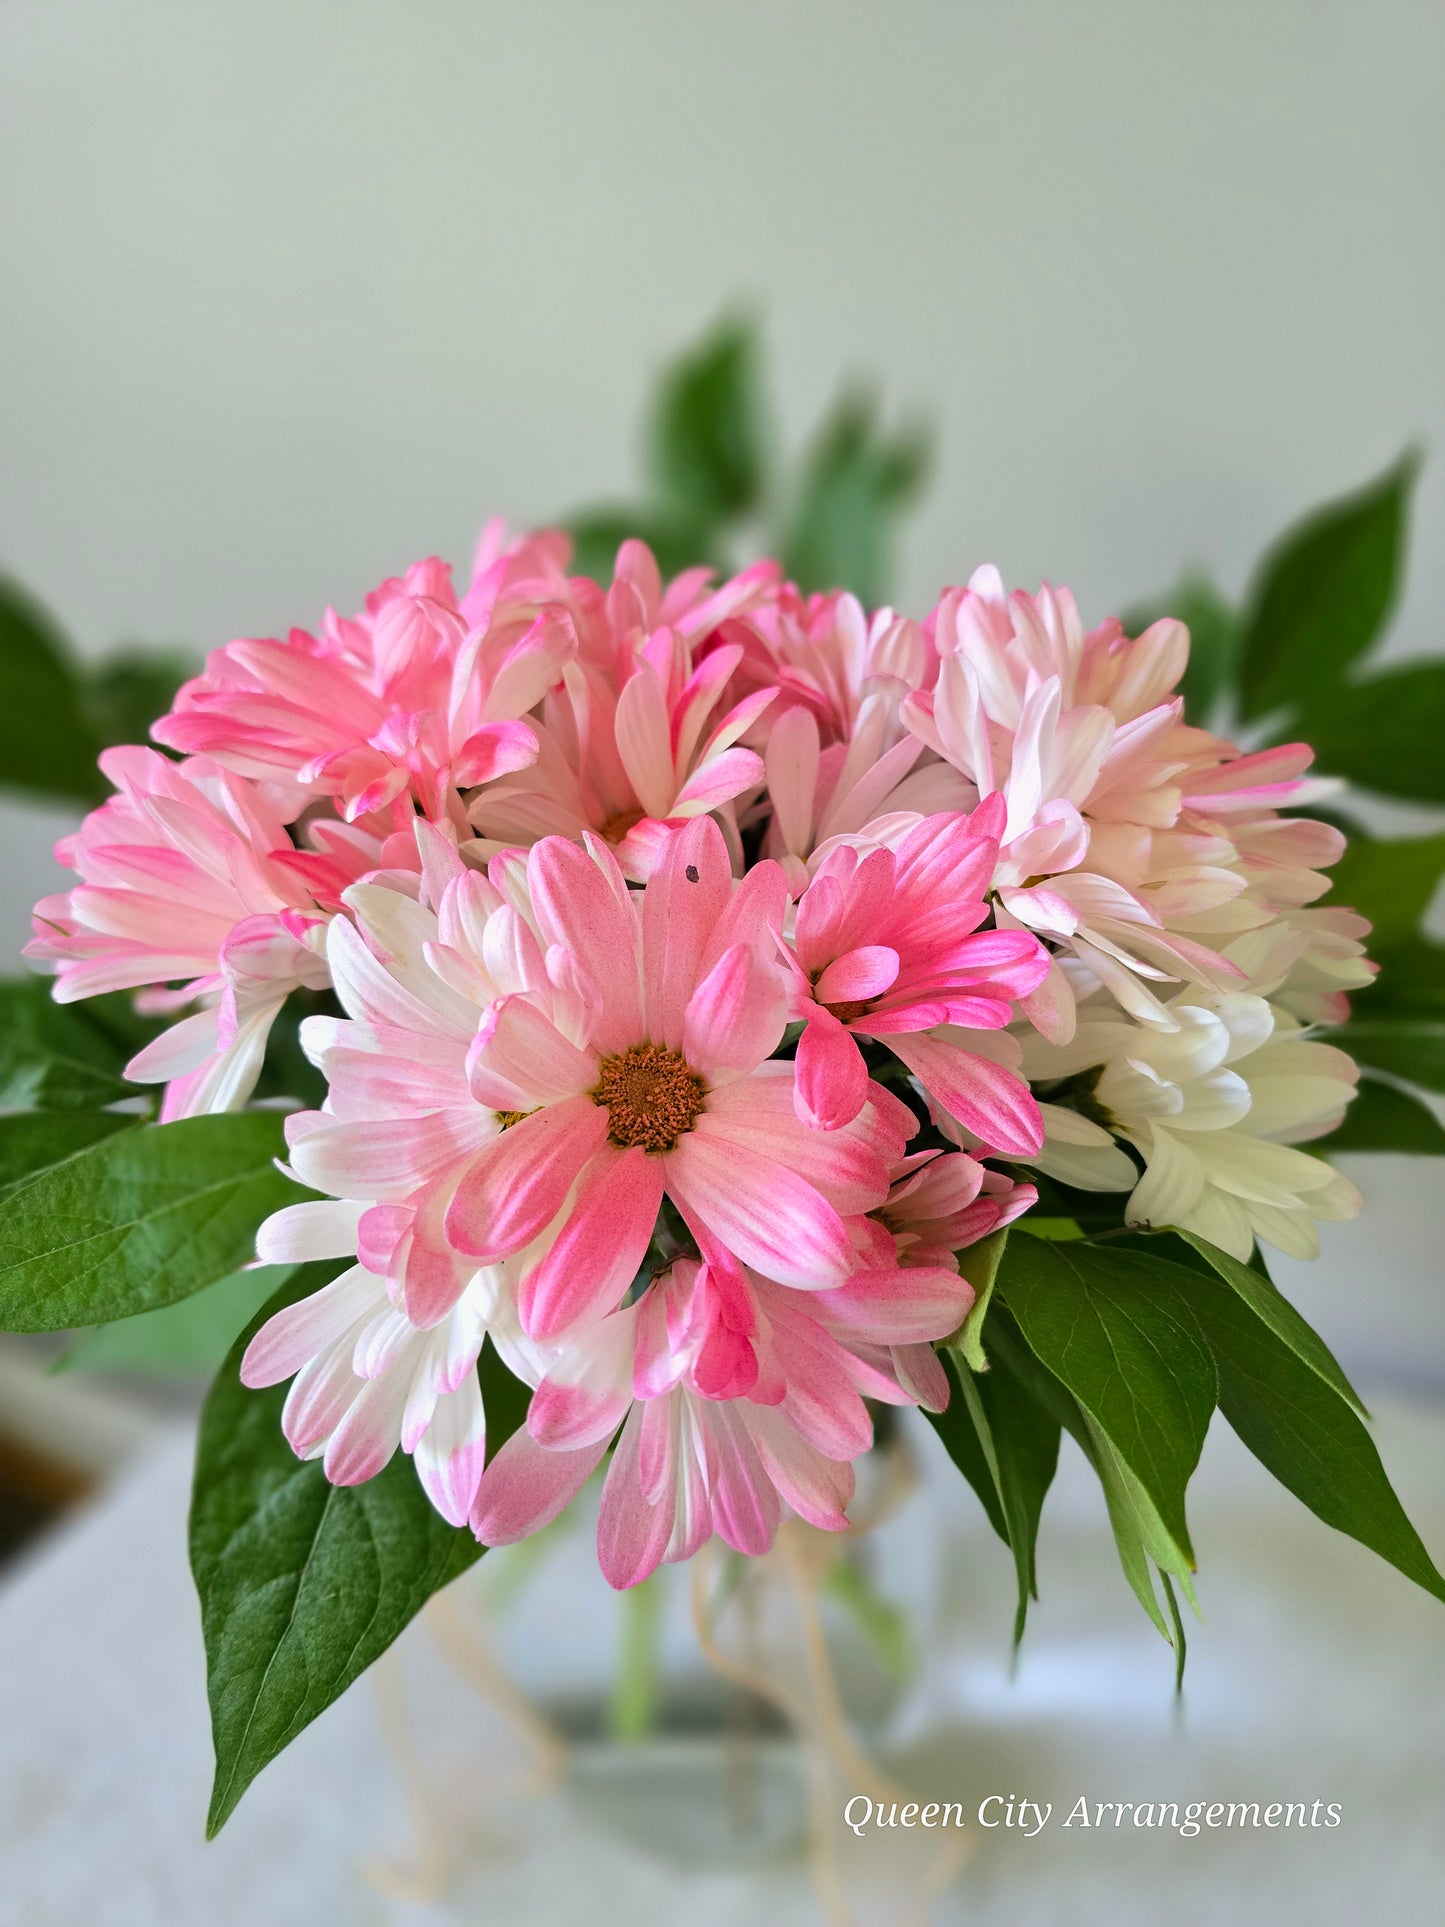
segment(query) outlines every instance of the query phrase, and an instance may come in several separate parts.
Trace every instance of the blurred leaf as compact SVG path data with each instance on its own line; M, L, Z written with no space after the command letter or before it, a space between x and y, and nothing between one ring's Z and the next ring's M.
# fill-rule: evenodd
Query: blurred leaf
M1011 1239L999 1272L995 1295L1006 1303L1030 1349L1073 1395L1142 1488L1171 1540L1191 1559L1184 1509L1185 1487L1197 1463L1215 1401L1214 1370L1207 1350L1190 1321L1187 1303L1165 1278L1161 1289L1161 1264L1145 1254L1085 1244Z
M1268 1470L1326 1523L1358 1540L1436 1597L1445 1600L1445 1579L1438 1573L1390 1485L1373 1442L1361 1419L1336 1389L1222 1280L1192 1273L1191 1302L1205 1332L1219 1372L1219 1408L1243 1442Z
M62 1368L127 1373L196 1375L216 1372L238 1334L293 1273L293 1266L263 1266L235 1271L192 1296L155 1310L80 1333L60 1362Z
M1042 1506L1056 1469L1061 1425L1001 1363L977 1375L948 1351L940 1354L950 1383L950 1402L942 1413L927 1415L956 1465L975 1488L996 1532L1013 1553L1017 1585L1014 1644L1023 1637L1029 1598L1037 1598L1035 1551Z
M575 543L570 569L575 574L589 576L605 587L612 582L618 548L628 539L642 540L652 551L665 578L698 565L725 570L729 564L709 532L697 521L655 509L608 505L580 511L563 524Z
M201 1603L216 1767L207 1831L214 1838L254 1777L387 1648L431 1595L473 1563L483 1550L468 1530L448 1525L430 1504L409 1460L399 1453L379 1476L354 1488L330 1485L319 1461L299 1461L285 1440L280 1421L286 1386L250 1391L239 1382L240 1360L252 1334L279 1308L317 1289L341 1268L335 1263L302 1267L237 1339L209 1394L201 1419L190 1525L191 1566ZM499 1444L505 1430L489 1410L489 1436Z
M82 696L101 746L148 743L151 724L168 712L179 685L195 673L195 664L178 650L123 649L104 658L86 677Z
M1393 1086L1368 1077L1363 1079L1341 1125L1327 1137L1311 1141L1309 1150L1331 1159L1336 1152L1386 1152L1423 1155L1445 1155L1445 1129L1422 1100Z
M887 600L895 527L901 512L917 494L927 472L931 455L931 439L920 427L885 436L878 422L879 406L875 396L854 390L843 393L806 460L782 546L783 569L805 593L839 587L851 590L870 608Z
M4 787L93 803L107 787L94 764L101 744L85 711L79 675L63 634L43 607L15 582L0 577L0 782Z
M1185 623L1191 632L1188 668L1180 685L1188 721L1202 727L1208 724L1236 673L1241 637L1239 618L1214 585L1203 575L1187 575L1172 593L1135 608L1122 619L1126 632L1135 637L1161 618L1173 617Z
M678 357L662 374L651 426L648 467L654 498L705 530L755 510L763 493L766 439L755 326L746 320L724 320L698 345Z
M868 1574L854 1561L845 1556L838 1558L829 1570L824 1583L829 1596L843 1607L871 1644L890 1676L896 1681L904 1681L913 1669L915 1658L910 1613L878 1591Z
M1395 601L1403 566L1408 498L1420 462L1412 451L1360 492L1320 507L1280 538L1263 559L1249 595L1240 656L1240 714L1249 719L1285 705L1297 705L1306 692L1337 683L1351 664L1378 638Z
M16 1187L0 1203L0 1330L46 1332L125 1318L189 1295L245 1264L253 1256L255 1229L264 1216L298 1197L298 1187L274 1168L285 1147L279 1114L255 1112L210 1116L128 1130L82 1149Z
M1381 842L1354 835L1342 858L1332 869L1329 903L1353 908L1368 918L1374 927L1373 951L1415 935L1445 871L1445 834Z
M1432 1090L1445 1091L1445 1017L1385 1017L1378 1020L1368 1016L1351 1020L1346 1026L1330 1033L1331 1041L1366 1066Z
M1313 690L1293 731L1314 745L1319 773L1345 777L1369 791L1430 803L1445 802L1445 662L1416 662L1381 671L1364 682Z
M62 1005L53 1002L48 981L35 978L0 979L0 1107L39 1110L94 1109L137 1093L119 1074L124 1061L105 1030L91 1020L84 1004Z
M62 1163L120 1131L138 1128L138 1118L113 1112L61 1112L17 1115L0 1118L0 1206L8 1194L43 1170ZM5 1256L0 1246L0 1261Z

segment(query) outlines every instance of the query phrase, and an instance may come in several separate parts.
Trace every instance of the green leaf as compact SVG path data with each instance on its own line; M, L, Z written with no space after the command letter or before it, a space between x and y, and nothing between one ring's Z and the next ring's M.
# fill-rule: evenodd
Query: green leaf
M1294 731L1314 745L1319 773L1344 777L1366 789L1386 795L1431 803L1445 802L1445 758L1440 751L1445 735L1445 662L1412 662L1378 672L1367 680L1313 692Z
M84 706L80 683L67 642L50 615L18 583L0 577L0 781L5 787L91 802L106 790L95 764L100 744Z
M298 1198L297 1186L273 1167L285 1148L280 1116L258 1112L204 1117L126 1131L83 1149L16 1187L0 1203L0 1330L40 1332L91 1325L134 1315L189 1295L242 1266L253 1256L255 1228L269 1212Z
M199 1375L216 1372L238 1334L290 1276L293 1266L259 1266L237 1271L187 1298L160 1308L80 1333L60 1362L60 1368L123 1373Z
M1434 1156L1445 1155L1445 1129L1419 1097L1367 1076L1361 1083L1341 1125L1327 1137L1312 1141L1308 1149L1330 1159L1338 1152L1386 1152Z
M1241 1440L1269 1471L1327 1524L1358 1540L1437 1598L1445 1600L1445 1582L1433 1564L1390 1485L1369 1432L1340 1392L1224 1282L1199 1273L1192 1301L1217 1363L1220 1409Z
M1028 1346L1072 1394L1140 1484L1173 1542L1191 1556L1184 1510L1184 1489L1197 1463L1216 1398L1214 1367L1173 1279L1162 1274L1174 1270L1146 1255L1082 1243L1053 1243L1023 1237L1009 1242L995 1292L1009 1307Z
M1100 1481L1122 1571L1141 1606L1166 1641L1175 1645L1175 1637L1160 1607L1151 1569L1151 1553L1181 1580L1192 1602L1191 1557L1171 1536L1138 1481L1130 1473L1102 1431L1068 1391L1031 1350L1005 1308L998 1307L991 1334L994 1351L994 1370L1003 1365L1074 1438Z
M0 1223L8 1196L39 1173L61 1164L122 1131L137 1129L137 1118L112 1112L58 1112L0 1117Z
M399 1452L380 1475L359 1487L332 1487L318 1461L299 1462L286 1442L279 1423L286 1387L252 1392L240 1385L239 1366L246 1344L267 1316L327 1281L337 1265L303 1266L236 1341L207 1398L200 1425L190 1524L191 1565L201 1603L216 1770L207 1831L214 1838L257 1773L327 1707L389 1646L431 1595L478 1559L482 1550L469 1531L449 1526L429 1503L410 1462Z
M1132 610L1122 619L1128 635L1137 636L1162 617L1173 617L1185 623L1190 631L1190 650L1187 671L1180 685L1188 721L1207 726L1235 675L1241 640L1239 617L1212 583L1203 575L1189 575L1170 593Z
M1332 873L1328 904L1356 909L1375 926L1370 946L1372 954L1415 935L1445 871L1445 834L1381 842L1355 835Z
M113 1039L90 1018L84 1005L55 1004L47 982L34 978L0 980L0 1104L7 1108L50 1110L96 1108L137 1094L119 1073L125 1058L118 1055Z
M1243 629L1240 663L1241 712L1247 719L1299 701L1304 692L1339 681L1348 667L1379 637L1397 594L1403 564L1408 499L1419 461L1412 452L1361 491L1316 510L1288 532L1266 554L1251 588Z
M851 590L870 608L887 600L895 522L925 480L931 453L931 439L920 427L888 437L879 426L877 398L856 390L844 392L807 457L781 551L784 570L806 593L840 586Z
M950 1403L943 1413L927 1414L953 1460L978 1493L995 1531L1013 1553L1018 1591L1013 1640L1017 1646L1023 1635L1029 1599L1037 1597L1036 1544L1043 1503L1057 1467L1060 1422L1033 1398L1025 1386L1002 1365L976 1375L948 1351L940 1354L950 1383Z
M988 1370L988 1361L982 1346L983 1327L992 1298L998 1270L1009 1234L1006 1228L981 1240L968 1250L965 1275L975 1292L974 1302L954 1344L970 1368L976 1373Z
M1350 1021L1345 1027L1330 1033L1331 1040L1365 1066L1436 1091L1445 1091L1445 1017L1386 1016L1377 1020L1367 1015Z
M1319 1335L1266 1276L1191 1231L1179 1230L1172 1234L1197 1253L1269 1332L1292 1352L1295 1358L1333 1391L1342 1400L1362 1415L1365 1409L1343 1371ZM1189 1288L1181 1282L1181 1291Z
M605 587L612 582L618 549L625 540L640 539L651 549L665 577L696 566L728 567L726 555L720 554L715 536L695 518L653 508L602 505L578 511L563 524L575 543L570 572L591 577Z
M195 672L195 665L181 651L128 648L105 657L86 677L81 696L101 746L148 743L151 725L170 710L178 686Z
M766 436L758 366L756 330L748 320L728 319L719 324L700 344L673 361L661 377L649 442L649 472L656 500L706 528L735 519L758 507L764 484Z

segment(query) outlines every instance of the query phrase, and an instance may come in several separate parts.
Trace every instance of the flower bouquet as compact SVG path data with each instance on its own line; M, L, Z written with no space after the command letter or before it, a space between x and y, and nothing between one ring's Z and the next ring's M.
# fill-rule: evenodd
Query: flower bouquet
M1126 1580L1183 1661L1178 1592L1193 1600L1185 1492L1216 1406L1267 1468L1317 1513L1442 1598L1445 1585L1392 1494L1351 1387L1323 1342L1269 1280L1265 1253L1313 1256L1321 1226L1361 1208L1330 1149L1445 1149L1445 1134L1405 1081L1440 1085L1435 949L1414 929L1440 866L1439 839L1354 847L1320 806L1342 773L1397 791L1436 765L1411 738L1401 683L1429 666L1349 679L1391 601L1409 465L1284 541L1240 616L1197 582L1154 619L1087 626L1068 590L1013 591L986 565L916 618L866 599L917 459L848 400L806 470L784 556L718 575L717 544L759 501L744 334L728 330L671 376L655 442L658 500L577 520L577 537L485 530L466 584L433 558L382 584L357 614L217 649L135 744L102 751L108 794L57 850L75 884L38 904L30 958L53 976L53 1003L10 985L0 1322L25 1332L90 1327L167 1307L257 1260L282 1281L220 1369L200 1430L192 1526L217 1752L213 1831L261 1768L385 1649L429 1597L482 1553L547 1526L599 1472L598 1563L620 1589L718 1539L740 1556L764 1554L786 1515L841 1531L880 1409L919 1408L1015 1559L1021 1634L1041 1513L1064 1431L1099 1475ZM94 746L96 695L13 595L5 634L24 632ZM1372 985L1365 916L1325 895L1341 857L1399 967L1357 1018L1350 997ZM1211 728L1230 694L1255 748ZM1301 710L1332 775L1279 723Z

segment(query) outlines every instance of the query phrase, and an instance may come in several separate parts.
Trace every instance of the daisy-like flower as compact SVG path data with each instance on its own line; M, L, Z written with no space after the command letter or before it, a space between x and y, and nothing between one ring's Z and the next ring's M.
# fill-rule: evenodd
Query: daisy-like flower
M577 644L567 607L566 538L546 533L509 546L496 524L484 532L473 586L459 603L446 565L433 557L373 591L359 616L344 619L329 610L317 637L295 628L285 640L239 639L212 653L203 674L181 687L172 713L153 728L155 740L180 751L202 753L291 797L291 815L315 798L329 799L346 822L386 812L392 828L402 829L416 804L429 818L467 828L459 792L525 766L538 755L537 737L524 718L556 681Z
M371 1203L358 1229L414 1323L429 1327L451 1310L476 1268L517 1255L520 1322L538 1340L603 1315L621 1302L648 1248L664 1196L670 1197L703 1249L730 1252L790 1285L816 1290L839 1284L857 1265L845 1218L879 1205L914 1120L901 1102L875 1087L850 1127L819 1134L794 1114L792 1063L769 1060L786 1026L786 977L776 949L786 890L777 866L760 864L735 886L721 831L704 817L676 834L645 893L631 894L609 847L592 837L585 848L554 838L492 863L490 880L470 871L437 833L424 831L423 903L396 890L363 885L346 893L352 919L333 924L328 958L349 1021L309 1019L302 1037L331 1084L328 1110L287 1120L293 1167L304 1183L333 1196Z
M1097 1069L1088 1094L1088 1131L1055 1128L1037 1161L1044 1171L1080 1188L1111 1189L1134 1185L1124 1213L1130 1225L1182 1225L1246 1261L1257 1237L1296 1258L1318 1255L1317 1221L1353 1218L1362 1203L1356 1187L1323 1160L1292 1147L1335 1129L1355 1092L1358 1070L1346 1053L1310 1038L1290 1015L1250 993L1208 994L1191 988L1177 994L1170 1007L1173 1030L1133 1025L1085 1008L1071 1043L1058 1048L1030 1035L1023 1038L1023 1063L1032 1081L1045 1083ZM1145 1168L1124 1175L1118 1146L1099 1142L1104 1129L1134 1146Z
M57 859L79 875L75 887L38 903L27 957L55 971L54 997L63 1004L112 990L145 988L150 1011L194 1008L131 1060L125 1075L139 1083L166 1082L162 1120L239 1108L253 1089L273 1022L291 989L327 985L323 929L341 889L378 859L379 845L358 831L320 823L307 832L313 848L299 853L262 790L202 757L178 765L148 748L106 750L100 766L118 792L87 816L79 830L56 844Z
M1035 990L1050 966L1048 956L1034 936L1022 931L982 931L1003 818L1000 800L992 797L971 817L949 814L923 818L895 846L865 850L841 843L824 857L798 903L792 951L793 992L790 1015L807 1021L798 1045L795 1102L806 1121L831 1131L855 1116L867 1098L869 1075L857 1041L862 1036L880 1040L914 1073L932 1098L984 1142L1000 1152L1028 1156L1042 1141L1036 1110L1026 1087L1011 1071L955 1041L961 1029L1001 1030L1011 1019L1014 1001Z
M292 1377L281 1420L286 1439L302 1459L321 1458L328 1481L338 1485L360 1484L381 1472L399 1446L412 1457L421 1483L438 1511L454 1526L467 1523L484 1466L486 1436L485 1415L476 1366L485 1333L498 1314L502 1267L477 1271L448 1314L430 1328L417 1327L392 1301L385 1280L358 1263L312 1295L274 1314L253 1338L242 1360L241 1378L249 1386L262 1388ZM354 1249L359 1208L326 1201L290 1209L311 1216L261 1228L261 1255L342 1255Z
M920 1401L895 1368L895 1348L927 1347L961 1323L973 1295L954 1267L859 1272L841 1288L792 1290L722 1256L710 1262L679 1260L637 1300L555 1348L538 1379L525 1429L513 1435L484 1472L471 1522L485 1544L507 1543L541 1528L571 1500L617 1437L601 1498L597 1546L603 1574L615 1587L633 1586L662 1562L686 1559L715 1532L737 1551L758 1555L770 1547L785 1506L823 1530L843 1530L854 1483L852 1461L872 1443L865 1397L900 1406Z

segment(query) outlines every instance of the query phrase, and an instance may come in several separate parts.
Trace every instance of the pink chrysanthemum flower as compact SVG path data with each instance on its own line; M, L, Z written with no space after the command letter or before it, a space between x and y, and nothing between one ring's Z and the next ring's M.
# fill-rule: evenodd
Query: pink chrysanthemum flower
M924 818L892 848L835 847L823 860L796 907L791 1015L807 1021L798 1045L795 1102L806 1121L830 1130L854 1117L868 1094L868 1073L857 1039L879 1039L915 1074L931 1096L985 1143L1004 1154L1030 1155L1042 1141L1037 1109L1023 1082L999 1064L971 1052L956 1037L961 1029L1002 1030L1013 1014L1013 1001L1034 991L1048 970L1049 957L1035 937L1024 931L982 931L1004 813L995 797L970 817L946 814Z
M260 789L202 757L178 765L148 748L106 750L100 768L119 791L56 846L57 858L79 874L75 887L38 903L26 956L55 970L54 997L67 1003L107 991L147 987L153 1011L199 1006L146 1047L125 1069L135 1082L166 1082L162 1120L239 1107L254 1088L272 1023L290 991L300 985L323 988L329 981L322 945L327 911L347 882L377 860L376 842L341 825L316 824L308 833L314 848L300 854Z
M793 1065L768 1061L786 1026L786 976L776 949L786 890L776 865L759 865L735 886L720 830L704 817L676 835L644 895L630 893L610 849L593 837L585 849L555 838L493 864L491 881L466 869L433 832L427 841L436 913L395 890L363 886L346 896L356 927L337 919L328 950L337 993L353 1021L309 1019L302 1035L330 1082L329 1110L288 1120L293 1165L304 1183L336 1196L371 1201L358 1232L415 1322L427 1327L450 1311L477 1266L522 1253L518 1299L523 1328L540 1339L619 1304L647 1250L665 1194L704 1246L731 1251L789 1283L818 1288L839 1284L856 1263L844 1218L879 1204L914 1121L902 1103L875 1087L852 1126L831 1134L814 1133L793 1111Z
M312 1295L274 1314L253 1338L242 1361L241 1376L246 1385L259 1388L293 1378L281 1418L286 1439L301 1458L321 1458L328 1481L341 1486L362 1483L381 1472L399 1446L412 1456L419 1478L437 1510L455 1526L468 1522L485 1459L485 1415L476 1367L487 1326L496 1317L501 1267L479 1272L443 1319L429 1328L417 1327L391 1300L385 1279L358 1263ZM292 1213L314 1213L308 1222L262 1227L261 1254L341 1255L354 1249L359 1208L328 1202L291 1208Z
M637 1584L661 1562L686 1559L715 1532L740 1553L759 1554L770 1547L785 1506L823 1530L843 1530L854 1481L851 1461L872 1444L866 1397L901 1406L919 1401L895 1370L892 1348L926 1347L959 1325L973 1296L954 1268L878 1273L863 1271L832 1290L793 1290L725 1260L679 1260L635 1302L558 1346L537 1383L525 1429L513 1435L483 1474L473 1517L475 1532L490 1545L530 1535L562 1511L617 1438L602 1494L597 1547L604 1576L617 1588Z
M415 804L430 818L466 827L459 791L523 767L537 757L537 738L523 719L557 680L576 643L567 607L566 538L547 533L507 546L495 524L485 532L471 589L459 603L446 564L430 558L372 592L360 616L344 619L329 610L318 637L296 628L282 640L238 639L211 654L204 673L181 687L172 713L153 728L156 740L181 751L205 753L244 775L284 787L298 810L312 797L328 798L347 822L385 810L400 830Z
M733 635L747 613L776 591L777 566L766 562L713 589L706 571L693 571L664 587L651 554L641 542L623 544L613 585L604 599L596 590L578 611L579 654L542 705L535 727L540 750L534 765L507 779L492 783L471 801L470 816L482 853L555 835L578 839L591 830L613 846L625 876L645 880L679 825L725 807L763 782L762 759L739 742L774 699L774 688L755 689L724 708L721 701L745 648Z

